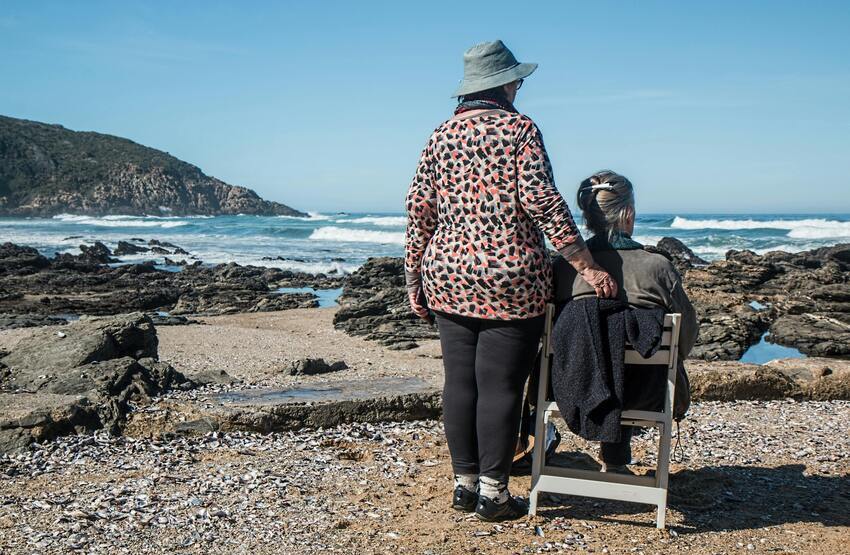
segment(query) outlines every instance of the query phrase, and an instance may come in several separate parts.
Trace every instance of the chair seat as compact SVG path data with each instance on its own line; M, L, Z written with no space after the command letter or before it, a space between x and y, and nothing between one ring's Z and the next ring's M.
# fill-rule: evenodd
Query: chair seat
M651 426L656 426L660 424L666 424L668 421L667 415L663 412L659 412L632 410L627 410L621 412L621 420L623 425L638 426L642 427ZM551 401L546 403L543 410L550 415L556 415L561 416L556 401Z

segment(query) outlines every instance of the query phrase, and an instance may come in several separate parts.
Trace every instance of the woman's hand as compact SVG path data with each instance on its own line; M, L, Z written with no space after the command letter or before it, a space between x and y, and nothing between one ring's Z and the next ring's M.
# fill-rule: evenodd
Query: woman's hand
M598 265L594 264L585 268L580 274L583 279L594 288L598 297L605 298L616 298L618 290L617 283L610 274Z
M429 323L431 322L430 314L427 306L421 286L416 286L408 288L408 298L412 311L420 318Z
M429 311L423 289L422 288L421 275L417 272L405 271L405 279L407 292L409 303L414 314L430 324L433 323L433 319Z
M572 247L568 252L561 251L562 256L570 263L584 280L594 288L597 296L603 298L615 298L617 295L618 287L616 282L609 273L596 263L589 251L582 242L579 248Z

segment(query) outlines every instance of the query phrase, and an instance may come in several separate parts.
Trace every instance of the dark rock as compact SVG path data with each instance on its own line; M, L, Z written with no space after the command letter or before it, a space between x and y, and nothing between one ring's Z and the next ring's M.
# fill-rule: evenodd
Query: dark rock
M749 347L757 343L768 328L770 320L770 312L757 311L745 304L743 298L735 295L713 297L711 302L699 302L701 296L697 293L692 300L696 305L699 324L699 334L697 343L690 355L693 358L709 360L738 360Z
M229 385L238 383L241 381L229 375L226 371L220 369L216 370L208 369L203 371L191 374L189 377L196 385L222 384Z
M164 260L164 264L170 266L184 266L188 264L185 260L177 261L176 261L167 257L165 257Z
M153 323L143 314L136 313L106 318L83 318L56 331L55 327L38 330L18 343L12 352L1 360L11 369L13 376L9 386L26 391L34 392L39 390L52 380L59 380L61 375L75 368L95 362L100 362L127 357L134 359L157 356L158 341ZM51 391L59 394L64 391Z
M95 242L92 246L82 245L78 246L82 252L79 256L81 259L95 263L102 264L117 262L119 260L112 258L110 249L100 242Z
M240 266L236 264L224 264L212 267L203 266L198 263L185 265L180 272L158 270L153 261L111 267L91 259L105 253L99 248L84 255L61 254L52 259L40 260L36 251L9 244L5 251L11 259L24 257L26 269L12 274L0 272L0 313L34 316L65 314L109 315L137 311L162 311L181 316L191 314L218 314L254 311L266 311L313 307L317 305L314 295L308 293L280 295L276 289L288 280L295 279L307 285L331 288L340 284L342 279L323 276L298 275L277 269Z
M339 275L329 276L323 273L315 274L310 274L302 272L295 272L288 270L283 270L271 269L275 272L269 276L269 281L275 283L280 287L289 287L293 288L310 287L317 289L338 289L343 287L348 279L344 276Z
M410 350L418 347L419 345L415 342L410 341L410 342L388 343L388 349L393 350Z
M701 322L700 337L692 356L707 359L735 359L747 348L758 341L763 332L770 328L772 340L784 345L796 347L808 355L848 356L846 323L850 314L850 269L846 261L850 245L837 246L799 253L772 252L762 255L747 251L729 251L725 260L689 270L685 282L686 289L697 307ZM753 298L769 306L768 310L755 312L746 307Z
M131 243L124 241L119 241L117 246L113 253L116 256L121 256L137 254L148 252L151 249L141 246L135 245Z
M668 254L683 277L689 269L695 266L703 266L708 265L708 262L696 255L692 250L679 240L673 237L663 237L657 244L657 248L662 250Z
M146 315L150 318L153 324L158 327L161 326L174 326L183 325L198 324L198 321L185 316L165 314L155 313L147 313Z
M306 358L297 360L291 363L288 368L287 373L291 375L312 375L321 374L343 370L349 367L344 361L336 361L330 364L321 358Z
M705 288L710 288L717 291L732 292L748 292L756 290L763 284L778 275L779 271L774 265L760 258L755 258L745 261L736 256L736 251L730 251L734 258L724 261L717 261L708 266L701 268L693 268L687 272L687 282L689 286L694 285Z
M319 305L316 296L310 293L299 293L271 294L265 287L264 282L250 279L230 284L219 282L184 292L170 311L172 315L196 314L201 315L215 315L245 312L265 312L299 308L313 308Z
M436 328L427 324L415 316L410 310L404 283L403 260L399 258L382 257L384 258L370 258L358 271L350 275L338 301L340 308L334 316L334 325L352 335L360 335L369 340L380 341L383 345L406 344L419 340L432 339L439 337Z
M264 298L260 300L253 306L246 311L251 312L264 312L284 310L295 308L315 308L319 306L317 296L311 293L284 293L276 296Z
M810 356L827 357L850 357L850 311L841 313L821 312L798 314L787 314L778 318L770 327L771 339L780 344L793 347Z
M0 245L0 275L9 274L24 275L36 272L49 266L49 262L47 258L41 255L35 248L17 245L9 242Z
M174 249L178 249L182 250L180 247L172 243L158 240L156 239L152 239L148 241L148 245L154 247L154 246L163 248Z
M0 393L0 453L9 453L23 450L32 443L48 440L61 435L90 431L102 427L96 409L85 396L59 395L43 393L35 394L20 394Z
M13 329L44 326L63 325L68 321L59 317L34 314L10 314L0 313L0 330L5 329Z
M49 328L36 331L19 342L12 352L3 356L0 362L5 368L2 379L4 403L0 405L0 451L21 448L32 442L76 431L105 428L114 433L120 432L131 403L148 403L151 397L175 387L193 385L184 376L165 363L157 360L157 340L153 323L141 313L108 318L84 318L57 331Z

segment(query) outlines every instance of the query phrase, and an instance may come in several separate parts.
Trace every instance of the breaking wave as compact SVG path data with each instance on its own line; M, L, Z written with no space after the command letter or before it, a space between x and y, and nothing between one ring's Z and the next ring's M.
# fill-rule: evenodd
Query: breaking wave
M403 232L393 232L366 230L349 229L332 226L316 228L308 238L312 240L347 242L371 243L386 244L394 244L403 245L405 241L405 236Z
M787 236L791 238L808 239L850 238L850 222L818 218L794 220L778 219L774 220L734 219L692 219L676 216L670 225L672 229L693 230L708 229L733 230L779 229L788 231Z
M340 223L369 224L384 227L405 227L408 219L404 216L367 216L353 219L340 220Z
M53 215L53 219L59 220L64 222L85 225L92 225L102 227L120 227L137 228L148 227L171 228L184 226L190 223L183 217L134 216L124 215L119 215L98 217L66 214Z

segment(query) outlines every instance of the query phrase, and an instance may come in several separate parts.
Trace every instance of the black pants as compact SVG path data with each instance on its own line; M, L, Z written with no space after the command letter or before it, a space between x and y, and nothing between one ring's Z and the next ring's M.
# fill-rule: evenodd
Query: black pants
M600 457L603 462L610 465L628 465L631 461L631 440L634 428L629 426L621 426L621 442L601 442L600 449Z
M535 358L544 322L543 316L522 320L500 321L437 313L436 318L439 330L445 371L445 382L443 394L443 416L448 445L455 474L477 474L507 483L515 449L520 423L523 388Z

